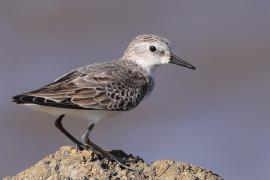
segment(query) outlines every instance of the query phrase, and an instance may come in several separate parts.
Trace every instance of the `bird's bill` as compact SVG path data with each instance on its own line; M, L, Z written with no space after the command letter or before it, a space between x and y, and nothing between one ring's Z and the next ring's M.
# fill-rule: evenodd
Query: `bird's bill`
M192 65L185 61L181 58L180 58L175 55L173 53L170 59L169 63L178 65L189 68L195 70L196 68Z

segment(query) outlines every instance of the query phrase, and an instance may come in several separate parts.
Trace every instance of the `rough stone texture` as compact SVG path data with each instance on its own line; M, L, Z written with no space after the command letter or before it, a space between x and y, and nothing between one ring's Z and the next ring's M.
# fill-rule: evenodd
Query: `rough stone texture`
M67 146L63 146L54 154L47 156L36 164L14 176L5 177L4 180L17 180L21 179L28 180L41 180L45 179L50 180L64 179L69 180L82 180L113 179L163 179L169 180L173 179L192 180L198 180L202 179L213 180L218 180L222 179L220 176L210 171L200 167L191 165L185 163L166 160L158 160L149 165L139 158L130 164L130 167L135 168L143 173L140 173L122 168L117 163L106 160L102 160L99 155L91 151L84 150L80 151L73 147ZM110 152L119 158L132 160L137 158L127 154L120 150L114 150Z

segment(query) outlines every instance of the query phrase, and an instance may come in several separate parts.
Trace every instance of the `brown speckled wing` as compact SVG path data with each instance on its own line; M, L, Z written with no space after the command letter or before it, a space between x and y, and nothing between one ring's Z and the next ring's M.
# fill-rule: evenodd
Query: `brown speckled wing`
M40 89L14 97L13 100L18 103L29 103L43 105L66 108L87 109L103 110L120 111L124 111L132 109L138 105L149 89L151 78L149 79L145 74L138 70L134 71L120 63L115 61L99 64L94 64L79 68L65 75L54 82Z

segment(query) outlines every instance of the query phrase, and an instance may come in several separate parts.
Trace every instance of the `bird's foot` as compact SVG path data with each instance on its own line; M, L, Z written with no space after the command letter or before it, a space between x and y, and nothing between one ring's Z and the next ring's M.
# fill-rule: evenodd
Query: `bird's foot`
M140 159L141 158L135 157L135 159L119 159L118 157L119 161L120 161L125 164L130 164L138 162Z
M104 157L102 161L103 161L103 162L107 160L109 163L109 161L113 161L117 163L120 166L124 168L138 173L142 173L142 171L136 169L129 166L127 165L131 165L130 164L135 162L139 160L137 158L132 160L126 159L122 159L115 156L109 152L104 150L101 152L100 152L103 156Z
M79 151L88 150L89 148L89 146L81 143L82 144L76 144L76 150Z

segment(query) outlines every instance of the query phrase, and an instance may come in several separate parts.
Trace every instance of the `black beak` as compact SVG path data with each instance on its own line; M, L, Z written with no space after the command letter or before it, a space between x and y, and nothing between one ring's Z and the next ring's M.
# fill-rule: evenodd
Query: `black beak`
M195 70L196 68L192 65L180 58L173 54L172 53L169 63L178 65L189 68Z

